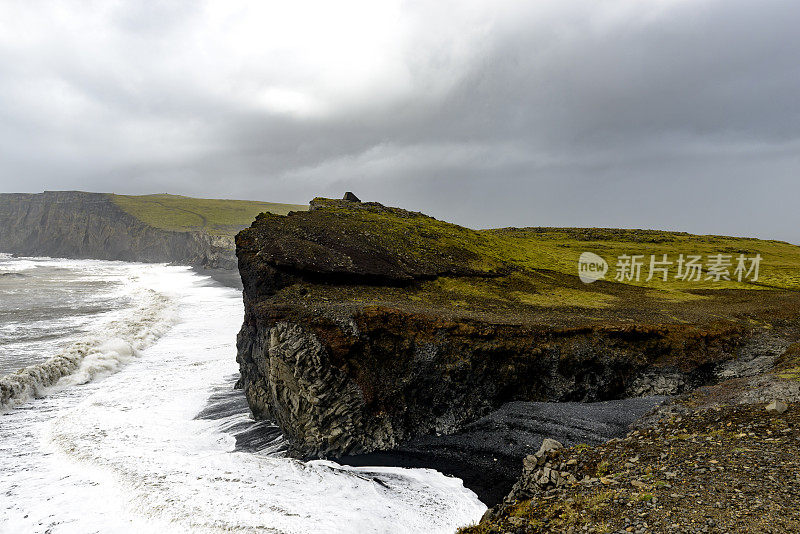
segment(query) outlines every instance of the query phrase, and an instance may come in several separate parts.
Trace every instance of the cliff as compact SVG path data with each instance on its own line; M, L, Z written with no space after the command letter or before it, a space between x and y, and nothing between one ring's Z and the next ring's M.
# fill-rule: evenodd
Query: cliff
M70 191L33 194L0 194L0 251L24 255L154 262L171 262L211 268L236 269L233 234L251 222L256 213L277 207L282 214L297 206L237 201L215 201L168 195L154 195L137 197ZM225 225L208 225L207 221L219 213L220 205L208 203L222 203L233 214L224 219Z
M331 457L397 448L420 436L456 433L468 424L512 401L594 401L649 394L672 394L770 364L786 348L781 336L795 329L799 312L795 271L800 262L800 248L785 243L638 230L523 228L475 231L412 212L371 203L315 199L309 211L282 216L263 214L236 237L238 263L244 286L245 318L237 343L242 385L255 417L275 419L289 439L297 456ZM599 281L587 286L578 280L576 260L584 249L616 254L744 252L763 255L762 276L753 283L734 281L686 283L632 280L628 283Z

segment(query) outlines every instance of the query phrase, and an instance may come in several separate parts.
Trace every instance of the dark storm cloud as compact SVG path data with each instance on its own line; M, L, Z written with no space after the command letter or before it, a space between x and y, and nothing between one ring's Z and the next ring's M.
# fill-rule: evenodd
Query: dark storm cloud
M0 188L5 190L80 189L136 193L161 192L303 202L316 195L338 195L350 188L363 197L416 209L473 226L573 225L663 227L693 231L776 237L800 242L800 217L792 205L800 193L800 62L797 58L800 9L793 1L632 1L520 2L342 4L337 11L318 12L323 6L302 5L292 11L279 4L223 3L6 3L0 12L0 95Z

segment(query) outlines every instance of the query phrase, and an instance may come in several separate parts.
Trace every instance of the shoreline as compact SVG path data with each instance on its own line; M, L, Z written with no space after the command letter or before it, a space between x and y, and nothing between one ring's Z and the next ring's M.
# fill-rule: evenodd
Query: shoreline
M388 467L430 469L461 480L466 488L474 492L485 505L492 507L502 502L522 473L524 458L538 450L545 438L555 439L567 445L600 445L612 439L624 437L628 431L659 406L668 401L668 396L651 396L590 403L572 402L509 402L454 434L420 436L390 450L380 450L365 454L340 456L331 460L342 465L354 467ZM277 426L270 420L256 420L253 424L238 427L230 432L237 440L237 450L254 453L264 448L273 448L277 442L285 439ZM196 273L209 277L216 283L226 287L243 290L238 270L213 269L191 266ZM235 406L253 416L242 391L232 388L229 393L219 392L228 402L228 410ZM208 418L209 413L200 413L197 418ZM209 399L209 409L215 404L214 399Z
M667 397L652 396L590 403L570 402L510 402L453 434L443 435L426 435L407 441L395 449L337 458L335 462L356 467L384 466L434 469L446 475L461 479L466 487L475 493L482 502L490 507L497 505L504 499L522 474L524 458L537 452L545 439L554 439L566 445L600 445L610 440L623 437L648 414L667 401Z
M215 281L223 286L239 290L239 291L243 290L243 286L240 275L238 270L234 269L208 268L193 265L189 265L195 273L205 276L208 276Z

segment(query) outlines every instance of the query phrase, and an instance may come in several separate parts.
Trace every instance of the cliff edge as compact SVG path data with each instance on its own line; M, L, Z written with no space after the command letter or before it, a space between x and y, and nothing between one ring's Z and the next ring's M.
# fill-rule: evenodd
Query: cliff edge
M419 436L452 434L509 402L610 400L634 396L672 394L772 365L795 334L798 314L796 266L800 264L800 247L770 241L639 230L524 228L475 231L413 212L372 203L315 199L308 210L283 216L263 214L236 236L238 264L244 286L245 318L237 342L242 387L255 417L274 419L287 436L296 455L304 457L334 457L395 448ZM760 280L684 283L668 280L581 283L577 275L577 260L583 250L617 254L746 252L764 257Z

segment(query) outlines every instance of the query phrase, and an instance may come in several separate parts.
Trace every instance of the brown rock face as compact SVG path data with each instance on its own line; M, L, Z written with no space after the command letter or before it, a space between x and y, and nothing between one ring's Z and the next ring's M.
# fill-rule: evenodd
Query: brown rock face
M283 216L263 215L237 236L237 254L244 287L245 319L237 340L241 382L255 416L276 419L301 457L333 457L390 448L424 433L451 433L511 400L603 400L643 394L671 394L714 380L727 359L753 356L746 342L760 332L736 314L741 308L751 317L781 309L784 317L796 316L796 294L760 291L758 298L735 293L688 304L660 302L657 315L646 289L616 284L595 285L622 303L611 309L533 306L502 296L530 286L586 291L572 278L554 272L525 270L497 253L498 241L487 243L486 234L438 221L423 215L377 204L317 199L308 211ZM455 287L472 300L466 305L443 288ZM783 349L765 350L763 357L774 359ZM724 305L733 311L726 318L717 313Z

